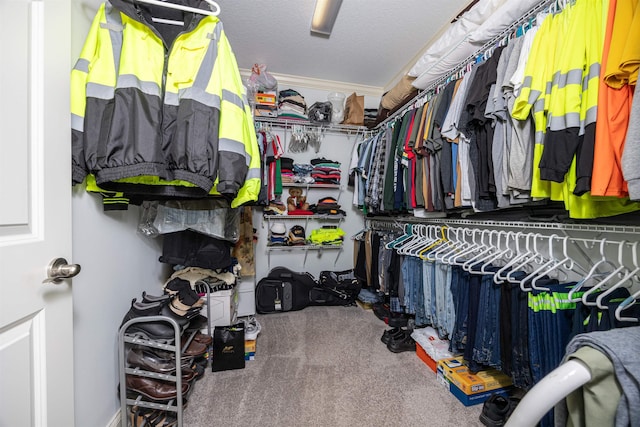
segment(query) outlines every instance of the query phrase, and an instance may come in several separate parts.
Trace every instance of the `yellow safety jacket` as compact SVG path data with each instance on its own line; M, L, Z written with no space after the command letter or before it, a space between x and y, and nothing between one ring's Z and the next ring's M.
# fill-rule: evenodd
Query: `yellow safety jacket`
M221 23L217 17L178 11L184 24L183 28L152 22L151 11L163 8L119 0L112 0L101 5L95 17L79 58L71 73L72 144L73 184L81 183L90 174L95 177L90 190L166 196L195 197L218 194L232 200L232 207L256 200L260 189L260 156L252 116L235 58ZM189 7L201 7L207 4L199 0L189 0Z

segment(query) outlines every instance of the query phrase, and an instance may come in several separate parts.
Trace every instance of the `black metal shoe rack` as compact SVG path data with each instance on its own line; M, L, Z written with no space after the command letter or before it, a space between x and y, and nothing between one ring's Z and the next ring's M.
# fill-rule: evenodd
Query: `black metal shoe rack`
M183 413L184 397L182 393L181 357L182 353L189 345L198 330L190 334L189 338L184 345L184 349L180 347L181 339L181 328L175 320L165 316L146 316L132 319L122 325L119 331L119 356L121 415L121 425L124 427L129 425L129 407L138 407L154 409L165 411L176 412L178 427L183 427ZM174 352L176 367L175 375L167 375L128 366L125 355L125 348L127 344L139 345ZM138 395L135 399L127 398L126 375L137 375L176 383L177 398L164 403L147 400L144 396ZM174 329L174 345L166 344L126 334L125 331L131 326L137 323L157 322L162 321L169 323ZM189 393L194 389L192 388L187 392Z

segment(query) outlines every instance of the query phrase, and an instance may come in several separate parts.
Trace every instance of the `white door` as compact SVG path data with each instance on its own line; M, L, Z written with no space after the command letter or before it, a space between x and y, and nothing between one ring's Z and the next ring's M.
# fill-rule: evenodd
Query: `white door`
M0 0L0 427L46 426L51 427L70 427L74 425L72 311L70 279L63 280L60 284L43 284L49 262L59 256L71 261L71 205L69 92L70 58L70 0Z

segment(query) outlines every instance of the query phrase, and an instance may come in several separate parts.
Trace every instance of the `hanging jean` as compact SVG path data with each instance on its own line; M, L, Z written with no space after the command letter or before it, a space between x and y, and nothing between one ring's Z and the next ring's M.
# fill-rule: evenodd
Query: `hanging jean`
M424 295L425 317L428 323L435 327L437 318L435 296L435 264L430 261L423 261L422 267L423 269L423 289Z
M467 339L468 314L469 298L469 273L460 266L454 265L451 270L452 272L451 291L455 309L455 322L451 336L450 346L449 351L453 353L460 353L464 350Z

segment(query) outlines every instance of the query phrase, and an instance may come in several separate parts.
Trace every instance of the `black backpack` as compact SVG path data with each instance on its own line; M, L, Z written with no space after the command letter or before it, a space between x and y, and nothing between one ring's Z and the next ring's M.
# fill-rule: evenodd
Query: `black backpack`
M345 306L354 305L357 297L361 289L361 283L355 276L353 269L342 271L321 271L318 286L313 289L310 294L311 305L343 305Z
M319 284L310 273L302 273L296 272L284 267L276 267L268 273L267 277L260 280L256 286L255 299L256 297L256 311L261 314L300 310L310 305L310 291Z

